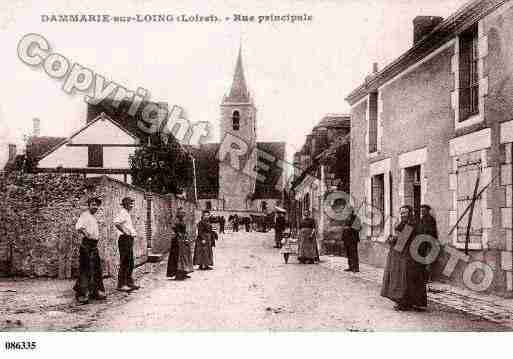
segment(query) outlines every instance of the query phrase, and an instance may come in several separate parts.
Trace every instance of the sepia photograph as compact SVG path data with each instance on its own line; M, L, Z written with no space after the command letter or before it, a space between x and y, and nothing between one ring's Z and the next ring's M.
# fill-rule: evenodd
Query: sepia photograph
M138 0L111 1L91 0L4 0L0 5L1 80L0 137L0 352L8 355L21 352L37 355L72 337L69 352L92 343L165 342L182 340L205 351L195 334L233 333L226 340L245 346L266 347L259 334L285 335L281 346L298 350L297 356L327 349L312 336L321 335L327 343L359 340L378 351L385 346L374 334L409 333L500 333L507 341L513 328L513 0L300 0L237 2ZM198 356L219 355L219 348ZM130 335L121 339L112 334L121 332ZM145 334L165 335L148 339Z

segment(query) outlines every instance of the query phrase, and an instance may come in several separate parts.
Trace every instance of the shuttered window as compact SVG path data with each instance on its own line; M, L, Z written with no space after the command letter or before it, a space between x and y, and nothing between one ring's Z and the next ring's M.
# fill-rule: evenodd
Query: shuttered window
M369 94L369 114L368 125L369 131L368 135L369 139L369 153L377 152L378 148L377 144L378 140L378 108L377 104L378 94L379 93L375 92Z
M473 197L477 179L480 178L479 189L485 185L482 181L481 161L478 157L480 152L476 152L475 156L470 157L462 161L458 162L457 177L457 214L459 218L470 205ZM472 220L470 228L470 244L481 244L483 230L482 219L481 196L475 203L472 216ZM458 224L457 233L457 241L458 247L464 247L466 239L467 227L469 221L470 209Z
M371 228L372 230L371 235L374 237L380 236L383 230L384 226L385 195L384 188L384 174L372 176L371 181L371 197L373 210L377 212L372 214L372 224Z
M477 27L474 27L461 35L459 44L460 48L459 59L459 122L464 121L473 115L479 113L479 87L478 64L478 34Z
M103 149L101 145L88 145L88 167L103 167Z

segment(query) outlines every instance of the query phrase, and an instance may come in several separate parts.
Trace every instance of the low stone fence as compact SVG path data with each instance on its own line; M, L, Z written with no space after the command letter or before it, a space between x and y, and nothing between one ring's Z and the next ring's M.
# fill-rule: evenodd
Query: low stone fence
M104 275L116 277L119 265L118 234L112 222L121 209L121 199L126 196L132 197L135 201L131 215L137 234L134 243L134 251L137 266L147 261L148 252L164 253L168 251L177 207L183 207L186 211L189 230L194 234L196 219L195 204L176 198L172 195L163 196L146 192L138 188L104 176L85 179L81 176L49 174L23 175L18 174L0 178L0 199L5 205L0 211L0 270L4 275L37 276L67 278L76 277L78 270L78 258L80 239L74 225L81 213L87 209L87 198L94 195L102 197L102 205L97 215L100 227L100 237L99 248L103 263Z

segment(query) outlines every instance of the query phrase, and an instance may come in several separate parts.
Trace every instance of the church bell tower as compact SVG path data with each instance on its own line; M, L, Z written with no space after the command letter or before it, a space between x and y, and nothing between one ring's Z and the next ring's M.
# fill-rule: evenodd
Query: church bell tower
M242 52L240 47L237 59L231 88L228 94L224 96L223 100L220 106L221 112L220 132L221 136L221 143L227 139L236 137L238 141L242 141L246 144L248 149L246 153L240 156L240 160L241 168L232 168L228 155L219 165L219 198L224 205L224 210L245 210L250 208L249 204L251 195L255 192L255 178L248 174L244 173L244 168L253 170L256 166L256 151L254 151L256 144L256 108L247 87L244 72L242 58Z

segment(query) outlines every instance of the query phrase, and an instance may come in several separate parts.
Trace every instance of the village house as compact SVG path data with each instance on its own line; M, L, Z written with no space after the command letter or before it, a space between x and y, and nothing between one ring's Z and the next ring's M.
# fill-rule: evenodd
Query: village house
M125 101L115 106L107 99L96 105L88 105L86 121L83 126L68 137L53 137L40 135L40 119L34 119L34 125L33 134L27 138L24 160L34 163L33 171L40 173L77 173L82 174L86 177L93 177L105 175L126 183L132 183L130 172L130 157L141 144L148 142L150 138L149 134L141 129L138 123L142 115L140 110L134 116L130 116L128 112L131 103ZM167 103L159 103L158 108L167 113Z
M447 276L441 273L447 262L445 257L439 258L434 267L435 278L462 285L466 263L481 261L493 270L494 278L487 290L504 295L513 292L512 259L512 202L513 91L513 1L479 0L470 2L448 18L420 16L413 19L413 43L410 49L379 71L376 66L363 84L348 95L347 100L351 106L351 194L357 204L372 204L372 214L368 205L366 213L367 224L361 234L360 253L363 261L379 266L384 266L388 248L384 242L393 231L393 217L397 218L400 205L411 204L417 214L421 203L429 204L438 223L439 239L443 245L465 253L466 246L470 257L460 261L453 272ZM477 198L471 211L465 211L475 194ZM470 212L471 224L467 227Z
M351 116L347 114L326 114L307 136L301 150L294 154L294 167L289 189L289 202L287 206L289 210L289 220L294 228L298 227L304 210L308 209L316 220L320 227L320 243L324 238L324 234L329 231L330 219L326 217L324 209L324 199L329 191L343 191L349 194L349 140L348 136L350 131Z

